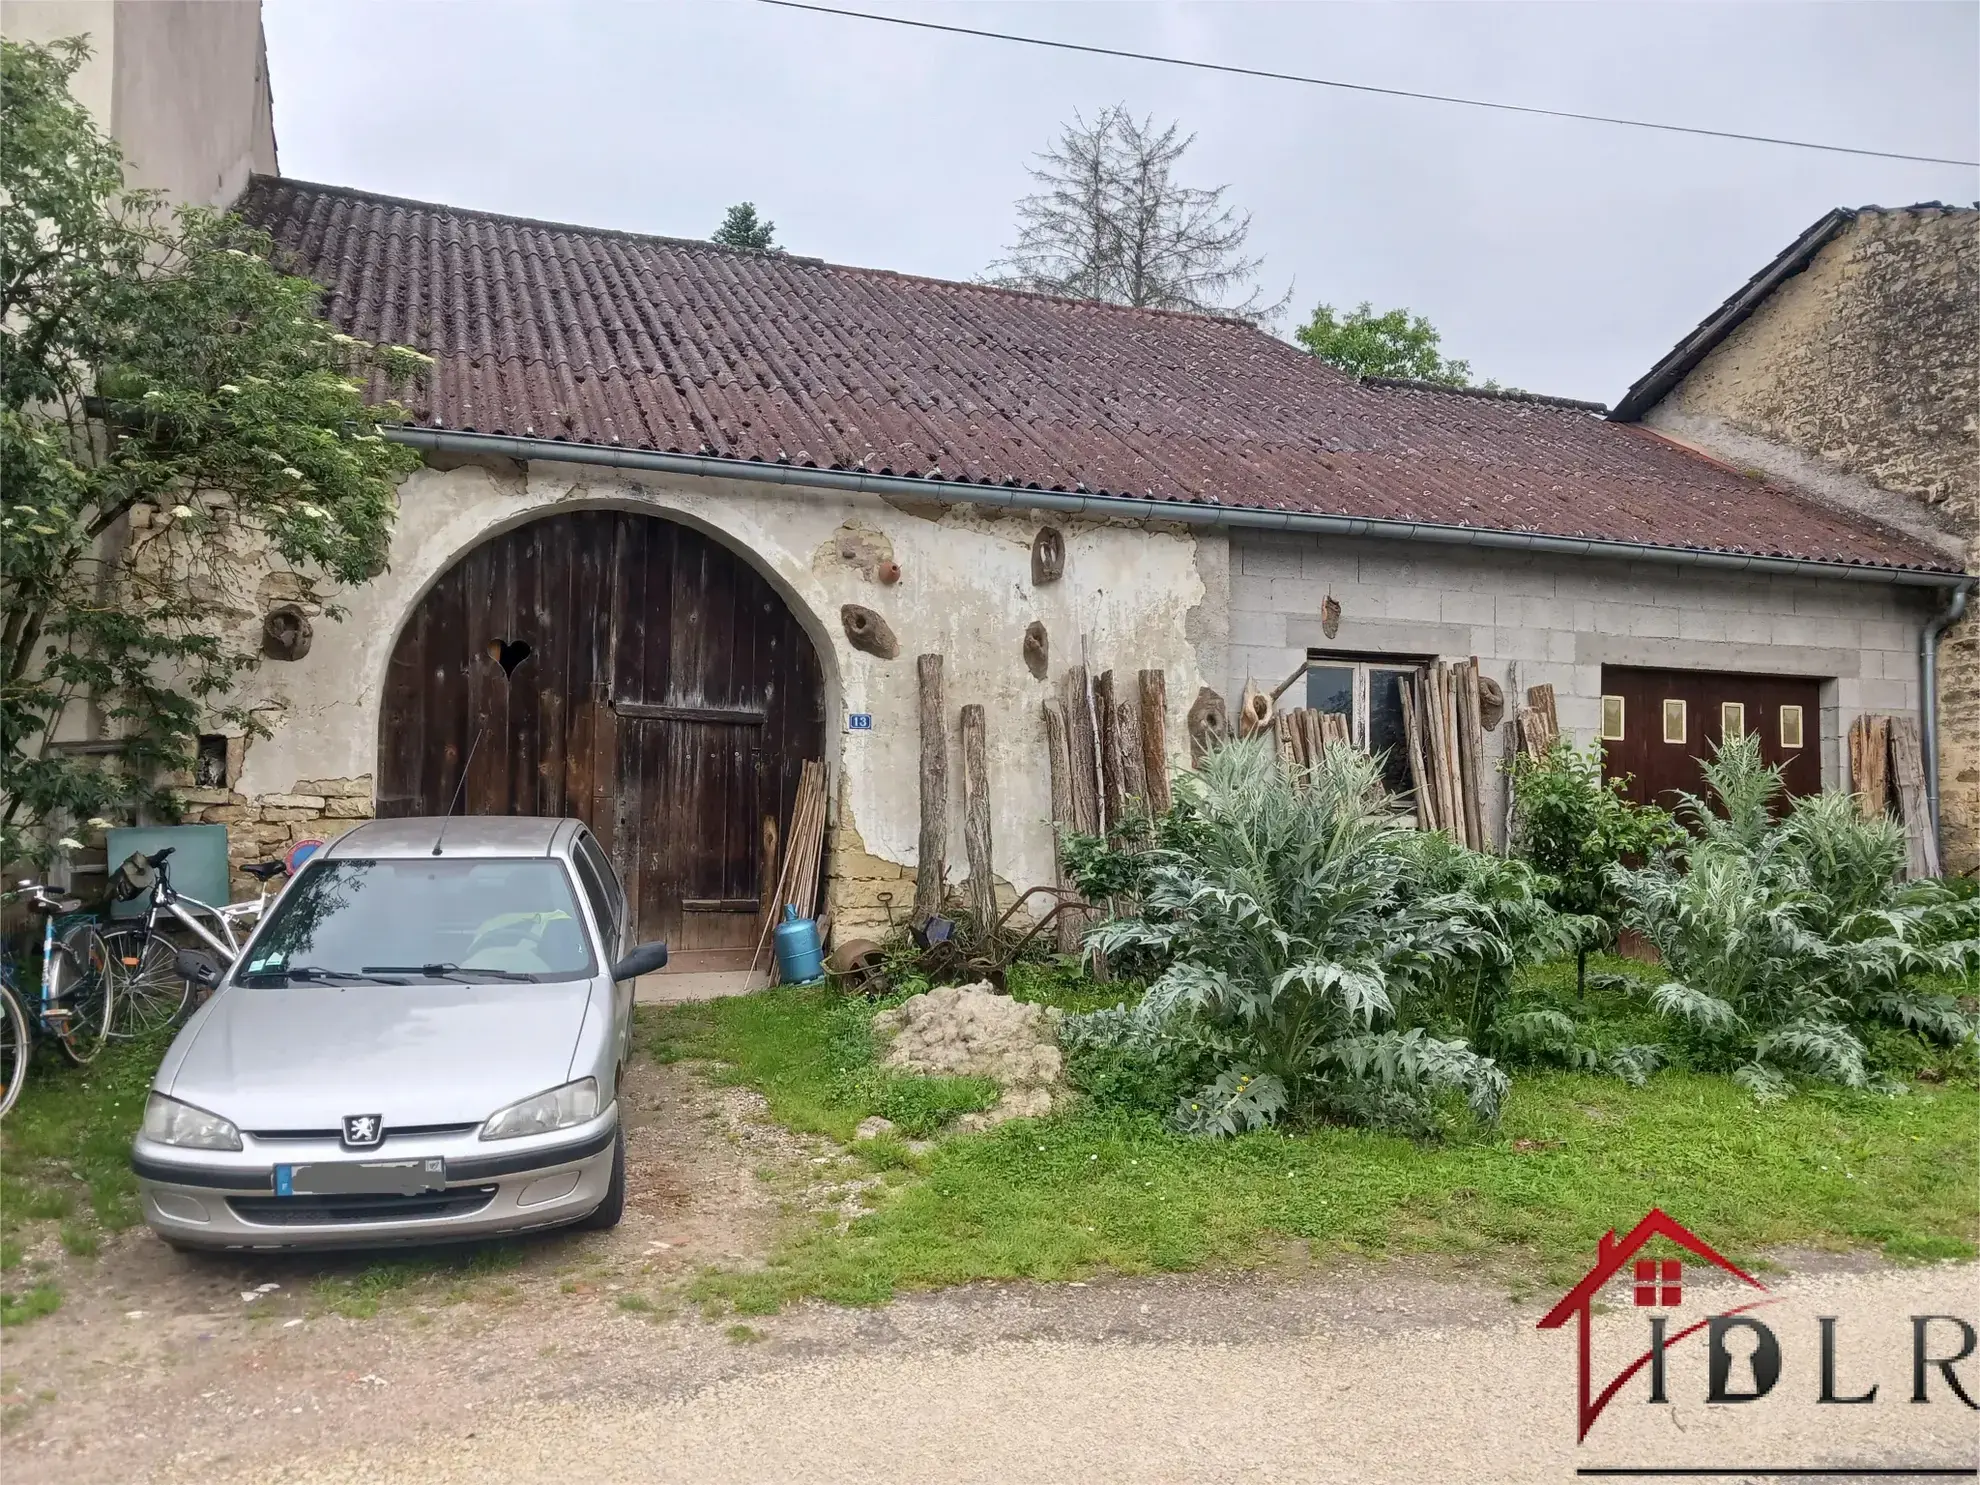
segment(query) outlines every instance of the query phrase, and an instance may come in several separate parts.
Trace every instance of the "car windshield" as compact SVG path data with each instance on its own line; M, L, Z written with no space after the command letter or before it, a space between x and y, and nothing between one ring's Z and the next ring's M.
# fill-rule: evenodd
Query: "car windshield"
M243 978L258 984L319 980L334 983L441 981L476 978L552 981L589 976L594 963L566 870L559 861L539 857L526 859L342 859L312 862L282 894L254 944Z

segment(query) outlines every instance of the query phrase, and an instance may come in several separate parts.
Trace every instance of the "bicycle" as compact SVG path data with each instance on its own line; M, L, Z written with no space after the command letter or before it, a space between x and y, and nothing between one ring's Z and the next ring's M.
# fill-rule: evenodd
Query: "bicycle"
M6 1080L0 1094L0 1115L12 1107L23 1088L36 1030L53 1038L70 1062L86 1066L104 1047L115 1012L116 984L108 948L92 917L80 915L77 899L57 897L47 886L24 879L12 893L0 894L0 899L25 899L29 912L43 919L39 997L31 1003L18 984L12 964L0 959L0 1073Z
M120 981L121 1027L115 1034L135 1039L173 1024L185 1010L194 987L177 969L178 947L160 930L161 919L168 915L231 963L267 908L273 879L288 872L283 860L249 864L241 869L262 883L259 897L218 907L178 892L170 883L169 859L176 848L168 847L150 856L132 855L112 875L111 892L117 899L131 902L149 890L150 899L145 916L138 925L112 930L104 935ZM208 915L218 926L218 935L207 928L198 915Z

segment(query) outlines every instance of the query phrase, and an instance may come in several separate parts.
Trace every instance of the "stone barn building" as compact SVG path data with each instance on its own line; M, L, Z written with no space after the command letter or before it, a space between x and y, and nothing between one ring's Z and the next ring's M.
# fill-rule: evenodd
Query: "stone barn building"
M1839 209L1826 214L1714 312L1628 391L1611 416L1639 423L1732 465L1787 482L1816 502L1903 530L1951 567L1980 567L1980 210L1929 204L1899 209ZM1969 612L1941 640L1938 788L1946 870L1980 870L1980 622Z
M325 285L324 312L347 334L414 345L436 358L402 437L426 455L403 487L390 569L356 592L323 594L299 574L269 573L268 593L346 609L297 660L264 662L249 699L273 735L226 748L227 777L191 797L196 815L233 823L237 858L367 812L444 813L459 786L467 810L578 815L611 847L647 932L671 936L687 968L733 963L772 893L759 848L765 818L787 821L803 761L833 766L826 891L838 934L906 920L919 850L917 655L943 655L950 736L959 706L984 707L995 872L1006 892L1053 880L1054 856L1042 705L1067 665L1166 675L1170 765L1188 764L1184 712L1205 688L1233 703L1249 679L1268 689L1308 665L1303 700L1350 713L1357 743L1385 747L1397 672L1470 655L1500 684L1553 685L1564 729L1585 739L1610 722L1634 740L1663 689L1697 689L1696 726L1666 746L1685 766L1718 735L1717 698L1732 697L1800 788L1844 783L1843 730L1861 710L1919 715L1918 639L1964 579L1958 557L1924 536L1577 402L1355 380L1240 321L1082 302L678 240L542 223L261 176L239 203L291 266ZM1044 527L1064 546L1060 574L1033 566ZM961 809L951 804L951 877L962 872Z

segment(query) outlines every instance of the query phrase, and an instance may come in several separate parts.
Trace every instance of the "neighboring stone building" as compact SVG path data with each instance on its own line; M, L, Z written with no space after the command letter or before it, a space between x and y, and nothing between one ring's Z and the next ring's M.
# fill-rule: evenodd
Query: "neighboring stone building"
M72 83L72 93L126 153L128 186L162 191L171 202L225 208L239 196L252 174L275 174L277 163L270 85L258 0L0 0L0 32L10 40L40 43L87 35L93 52Z
M1942 553L1950 566L1980 567L1980 210L1929 204L1900 209L1870 208L1830 211L1709 317L1630 390L1610 416L1640 422L1741 469L1757 470L1791 483L1815 500L1897 527ZM1980 603L1941 640L1939 782L1946 868L1953 872L1980 868L1980 620Z

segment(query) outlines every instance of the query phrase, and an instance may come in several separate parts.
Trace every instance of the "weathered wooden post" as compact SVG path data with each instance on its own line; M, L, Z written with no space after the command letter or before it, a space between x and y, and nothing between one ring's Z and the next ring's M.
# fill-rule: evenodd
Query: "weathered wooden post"
M920 822L914 915L917 921L939 914L942 908L946 861L948 786L947 742L944 715L942 669L944 660L939 653L918 656L920 756Z

